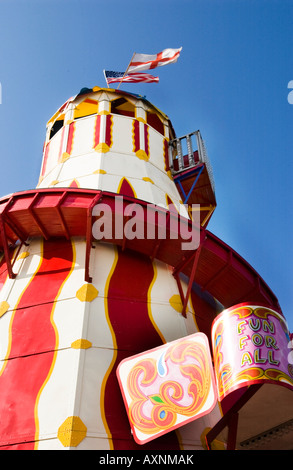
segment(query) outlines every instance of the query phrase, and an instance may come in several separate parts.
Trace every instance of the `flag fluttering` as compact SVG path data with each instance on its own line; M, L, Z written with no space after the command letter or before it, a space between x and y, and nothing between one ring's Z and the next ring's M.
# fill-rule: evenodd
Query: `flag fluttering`
M104 70L104 73L106 81L108 85L114 83L121 83L122 81L128 83L137 83L141 82L150 83L158 83L159 81L159 77L156 77L150 74L144 73L135 73L127 74L124 72L108 71Z
M122 82L131 83L145 82L146 83L159 83L159 77L154 77L153 75L145 73L139 73L144 70L147 70L177 62L178 58L179 58L182 47L175 49L170 49L172 48L164 49L161 53L151 55L147 54L134 53L130 62L125 72L104 71L105 78L107 85L119 82L118 89Z
M134 54L128 67L127 72L138 72L144 70L153 69L157 67L177 62L181 51L182 47L178 49L172 49L168 48L157 54L153 55L134 53Z

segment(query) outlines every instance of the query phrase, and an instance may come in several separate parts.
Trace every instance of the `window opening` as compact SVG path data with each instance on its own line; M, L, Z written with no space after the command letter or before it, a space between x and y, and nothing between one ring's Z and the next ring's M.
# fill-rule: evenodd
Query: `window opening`
M49 139L50 139L63 127L64 123L64 116L63 114L60 118L55 121L51 129Z
M111 113L113 114L122 115L130 117L135 117L135 108L133 104L132 104L124 98L119 98L111 102Z

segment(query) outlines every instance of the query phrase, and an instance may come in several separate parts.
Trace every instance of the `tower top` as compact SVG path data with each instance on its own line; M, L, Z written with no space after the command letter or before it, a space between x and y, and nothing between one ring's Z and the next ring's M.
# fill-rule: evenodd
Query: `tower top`
M133 111L133 116L131 116L130 106L125 104L128 100L134 107L142 106L147 110L156 114L171 128L172 132L171 138L175 138L176 136L171 122L168 116L162 111L149 101L147 100L145 96L116 89L94 86L93 88L83 87L78 93L67 100L54 114L49 120L46 127L51 127L55 122L61 120L61 119L70 106L75 106L84 102L83 108L85 109L78 111L77 109L76 117L84 117L91 114L96 114L96 104L98 101L102 101L106 99L110 102L120 99L120 103L115 106L115 113L123 115L127 115L131 117L136 117L134 110ZM112 113L114 109L112 105ZM86 99L91 101L85 101Z

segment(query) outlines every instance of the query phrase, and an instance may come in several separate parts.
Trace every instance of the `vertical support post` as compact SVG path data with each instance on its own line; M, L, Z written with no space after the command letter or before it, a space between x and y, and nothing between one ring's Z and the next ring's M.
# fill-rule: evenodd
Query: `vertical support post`
M186 316L186 310L189 297L194 279L197 266L200 253L202 246L201 244L197 249L195 255L189 280L187 291L186 293L182 311L182 314L185 318Z
M199 160L201 163L205 163L205 155L204 153L202 139L199 131L196 131L196 135L197 143L198 148Z
M186 136L187 148L188 152L188 156L189 166L194 166L194 161L193 150L192 145L191 134L189 134Z
M178 273L174 273L173 275L176 281L178 287L179 293L181 300L183 306L185 299L181 283L179 278L179 274ZM186 318L186 315L185 316Z
M13 273L12 266L9 254L8 243L6 234L5 229L3 217L1 215L0 220L0 228L2 243L3 244L4 256L6 261L8 273L10 279L13 279L17 276Z
M85 266L85 281L91 284L92 280L92 279L89 274L90 252L91 248L92 234L92 212L93 208L98 202L101 199L102 195L101 191L99 191L92 201L90 205L87 210L87 220L86 241L86 245Z
M235 450L236 448L237 433L238 421L238 417L239 417L238 413L233 413L230 418L228 425L228 431L227 446L227 450Z
M207 448L209 450L211 450L211 444L221 431L228 425L228 444L231 450L233 446L236 448L236 441L238 421L238 413L239 411L259 389L263 384L254 384L249 386L242 396L239 399L230 409L227 413L223 415L216 425L207 433L205 437Z
M181 141L179 137L176 141L177 150L178 160L178 168L180 172L183 168L184 168L182 152Z
M173 146L169 144L168 149L169 166L169 167L171 171L172 172L174 168L173 157Z

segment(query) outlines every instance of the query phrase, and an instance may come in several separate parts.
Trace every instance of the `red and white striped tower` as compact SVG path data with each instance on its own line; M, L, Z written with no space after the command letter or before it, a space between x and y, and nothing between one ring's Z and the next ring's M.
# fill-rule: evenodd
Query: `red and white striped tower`
M229 247L205 229L216 204L210 170L200 135L196 132L197 150L191 149L191 135L187 137L188 151L185 157L182 152L182 143L176 136L167 116L142 97L118 90L95 87L83 90L60 108L48 123L40 179L36 189L12 194L0 200L1 249L0 284L0 447L6 449L140 449L133 439L115 372L121 359L202 330L210 337L211 323L221 310L234 304L249 293L249 301L263 302L279 311L278 301L256 272ZM181 250L181 240L159 239L139 240L122 231L124 235L100 242L93 237L92 228L96 219L92 209L106 203L117 216L117 194L123 202L122 212L133 203L139 203L144 215L150 205L159 206L167 215L172 204L186 221L192 214L192 204L200 203L201 242L199 248L188 251ZM210 414L144 445L143 449L199 449L205 447L204 436L221 417L221 407L217 405ZM129 212L122 216L122 230L129 221Z

